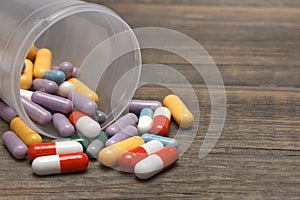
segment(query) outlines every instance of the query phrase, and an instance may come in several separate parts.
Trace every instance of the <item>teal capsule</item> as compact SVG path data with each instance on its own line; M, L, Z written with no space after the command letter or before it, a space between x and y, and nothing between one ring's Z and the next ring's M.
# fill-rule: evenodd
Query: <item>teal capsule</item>
M172 146L178 149L179 145L177 140L173 138L170 138L157 135L145 133L145 134L142 135L142 138L145 142L146 143L152 140L158 140L162 142L164 146Z
M102 131L97 138L96 138L91 142L87 148L86 152L89 157L92 158L97 159L98 157L99 152L105 147L105 143L108 139L109 138L109 134L105 132Z
M88 138L87 138L83 136L73 135L75 136L72 136L68 138L59 138L52 141L54 142L69 141L75 141L80 143L84 148L85 149L89 146L89 142Z
M58 85L59 84L65 81L65 73L63 71L57 70L49 70L45 72L43 78L49 80L55 81Z

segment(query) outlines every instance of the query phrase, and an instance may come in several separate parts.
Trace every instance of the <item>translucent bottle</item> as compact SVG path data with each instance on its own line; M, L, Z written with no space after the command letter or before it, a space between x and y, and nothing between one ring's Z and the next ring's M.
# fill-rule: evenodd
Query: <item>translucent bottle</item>
M138 42L131 28L113 11L105 7L98 5L76 0L30 0L26 1L22 0L1 0L0 7L0 98L14 109L27 125L43 135L51 137L58 137L57 132L50 126L41 126L30 120L25 111L20 100L20 76L25 58L32 44L35 44L37 47L50 49L53 54L53 65L58 64L63 61L70 61L80 69L80 74L79 79L95 91L98 95L100 100L98 104L99 109L103 111L108 115L108 119L104 125L106 126L123 112L133 95L137 86L139 80L141 68L141 56ZM127 50L132 48L132 52Z

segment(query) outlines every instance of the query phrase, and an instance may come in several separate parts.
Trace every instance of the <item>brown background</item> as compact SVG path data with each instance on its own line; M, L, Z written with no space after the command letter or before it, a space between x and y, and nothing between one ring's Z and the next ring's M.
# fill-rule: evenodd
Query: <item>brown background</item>
M146 182L138 181L133 174L125 174L100 166L98 162L91 162L87 171L82 173L41 177L33 175L28 161L16 161L9 155L4 147L0 144L0 199L79 199L117 198L121 199L148 198L171 198L194 199L203 198L220 199L224 198L235 199L241 198L246 199L270 198L277 199L300 199L300 187L300 84L300 1L290 0L251 0L247 1L225 0L214 1L206 0L110 0L94 0L89 2L99 3L113 9L133 27L156 26L174 29L190 36L199 42L213 58L220 70L226 86L227 98L227 116L225 126L219 141L211 153L205 159L199 159L198 154L210 121L210 98L204 83L200 77L190 71L191 67L184 61L176 56L166 52L150 50L143 51L144 63L159 62L173 67L188 77L198 95L201 113L199 133L189 149L180 159L174 167ZM161 87L148 87L137 90L136 98L161 100L169 91ZM8 129L8 125L1 121L0 126L1 133ZM172 124L171 136L176 130L176 125Z

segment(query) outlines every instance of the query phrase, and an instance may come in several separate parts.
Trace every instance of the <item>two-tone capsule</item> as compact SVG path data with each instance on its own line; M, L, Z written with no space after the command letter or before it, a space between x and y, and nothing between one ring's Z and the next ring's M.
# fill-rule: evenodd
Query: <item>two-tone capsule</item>
M31 160L33 160L38 157L52 155L67 153L70 153L83 152L83 148L82 146L79 142L71 141L66 141L64 142L47 142L36 144L29 146L27 153L27 157Z
M39 157L33 160L32 165L32 172L38 175L48 175L57 174L68 173L84 171L88 166L89 162L88 156L86 154L82 153L65 153L67 154L63 154L46 156Z
M150 130L150 133L163 136L168 136L168 133L170 124L171 114L168 108L164 107L160 107L155 110L153 118L153 122L152 126Z
M106 147L99 152L98 157L99 162L104 165L110 167L118 163L119 158L126 152L134 148L143 144L144 144L144 140L140 137L139 136L135 136L122 141L117 143L113 145Z
M143 134L149 132L152 126L153 122L153 113L152 109L148 108L143 108L141 112L139 117L138 126L137 125L140 134Z
M86 150L86 152L90 158L92 158L97 159L100 151L102 149L105 147L105 142L108 140L109 136L107 133L102 131L88 146Z
M69 117L70 122L75 126L78 131L88 138L93 138L97 137L100 133L101 129L101 126L94 120L90 117L85 114L78 111L74 111Z
M150 155L158 151L164 147L164 146L160 141L156 140L153 140L149 142L135 148L123 154L120 158L118 162L118 163L120 170L127 172L131 172L133 171L136 164L137 163Z
M167 146L142 160L137 163L134 168L135 175L140 179L148 179L160 172L169 167L173 164L178 160L179 154L178 150L174 147L170 146Z

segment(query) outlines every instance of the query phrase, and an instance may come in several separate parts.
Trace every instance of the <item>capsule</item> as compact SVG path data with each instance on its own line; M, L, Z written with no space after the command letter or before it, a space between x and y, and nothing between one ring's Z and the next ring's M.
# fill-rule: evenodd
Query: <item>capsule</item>
M117 143L113 145L106 147L99 152L98 157L99 162L106 166L112 166L118 163L119 158L126 152L134 148L143 144L144 144L144 140L140 137L139 136L135 136L122 141Z
M89 98L97 103L98 103L99 99L98 95L95 92L88 88L88 86L87 86L79 80L75 78L71 78L67 80L72 83L74 85L75 91Z
M93 138L97 137L100 133L101 129L100 125L94 120L90 117L85 114L78 111L74 112L69 116L69 118L70 122L75 126L78 131L88 138Z
M107 115L103 112L99 110L97 110L96 113L96 119L100 125L101 124L104 123L107 119Z
M59 96L49 94L44 92L37 91L32 94L31 100L36 103L48 109L66 114L71 112L73 107L73 105L72 101L69 100Z
M73 69L71 77L75 78L79 77L80 71L78 67L73 66Z
M33 74L35 78L43 78L45 72L51 69L52 56L52 52L48 49L42 48L37 52L34 64L33 70Z
M80 143L83 147L85 149L89 146L89 142L88 138L83 136L74 135L68 138L59 138L52 141L55 142L60 142L71 141L75 141Z
M28 53L26 58L32 61L33 62L34 62L36 55L37 51L36 53L36 49L35 45L32 45Z
M39 157L33 160L32 165L32 172L38 175L47 175L58 174L76 172L84 171L88 166L89 162L88 156L86 154L82 153L68 153L64 154L54 155Z
M26 66L24 71L23 72L20 78L20 88L23 89L28 89L32 86L33 74L33 65L31 61L27 59L25 61L25 66Z
M52 155L67 153L70 153L83 152L83 148L81 144L79 142L73 141L66 141L64 142L47 142L36 144L29 146L27 153L27 157L31 160L33 160L38 157Z
M47 72L46 70L43 76L43 79L45 79L53 81L57 83L58 84L60 84L64 82L66 78L64 72L59 70L48 70Z
M153 110L155 110L160 107L162 107L162 104L158 101L141 100L131 100L129 104L129 112L136 113L136 114L141 112L141 110L145 108L149 108Z
M45 79L41 79L37 78L38 79L33 80L32 85L33 90L45 92L51 94L56 94L57 90L58 90L58 86L56 82L49 80Z
M64 97L68 97L69 94L75 90L74 85L70 82L67 81L63 82L63 83L59 85L57 92L57 95Z
M68 118L64 115L60 113L55 113L53 116L53 125L55 128L59 133L62 137L68 137L72 136L75 132L75 128L74 127L70 122Z
M149 142L135 148L123 154L120 158L118 162L119 167L122 171L127 172L131 172L133 171L136 164L137 163L150 155L158 151L164 147L164 146L160 141L156 140L153 140Z
M153 140L158 140L164 144L164 146L172 146L178 149L179 145L179 144L177 140L173 138L165 137L157 135L151 134L146 133L141 136L143 140L144 138L145 143L149 142Z
M5 103L0 100L0 118L7 122L8 123L10 123L16 116L17 118L17 113Z
M21 97L23 97L31 101L31 99L33 92L29 90L26 90L20 89L20 93Z
M163 136L168 136L168 132L170 124L170 120L171 116L169 109L165 107L160 107L156 109L154 113L153 122L152 126L150 130L150 133Z
M2 136L2 140L4 144L7 148L10 153L17 159L23 159L27 156L26 155L28 149L27 146L23 143L21 139L17 137L17 136L14 132L10 131L6 131Z
M169 167L177 161L179 156L179 153L177 149L171 146L167 146L142 160L137 163L134 168L135 175L140 179L148 179L152 177L156 174L160 172Z
M120 118L112 124L111 125L107 127L105 131L111 136L115 135L116 134L123 128L129 125L133 125L137 123L138 119L136 115L132 113L128 113Z
M150 131L151 128L153 123L153 111L149 108L144 108L141 112L139 118L138 125L138 129L140 134L143 134Z
M10 129L23 141L26 146L29 146L37 143L41 143L42 141L42 140L41 136L30 128L22 121L20 117L15 117L10 123Z
M97 104L95 102L88 98L84 96L79 93L75 92L71 92L68 96L68 99L72 101L74 105L77 110L91 116L96 114L97 106Z
M189 110L179 97L174 95L169 95L165 97L163 101L163 105L169 109L173 118L180 127L185 128L190 128L194 122L194 117L190 110Z
M70 78L72 76L73 70L73 64L67 61L63 61L65 62L60 63L59 68L59 70L63 71L65 74L66 79Z
M101 149L103 149L105 146L105 142L108 140L109 136L107 133L102 131L98 136L98 137L93 140L89 145L87 148L86 152L89 157L92 158L97 159L99 153Z
M129 125L119 131L118 133L114 135L109 139L106 141L105 146L109 146L114 144L118 142L120 142L130 137L134 136L138 136L139 134L139 133L136 127L132 126L133 125Z
M48 111L39 105L23 97L21 97L21 101L26 113L31 119L41 125L45 125L50 123L52 119L52 114Z

